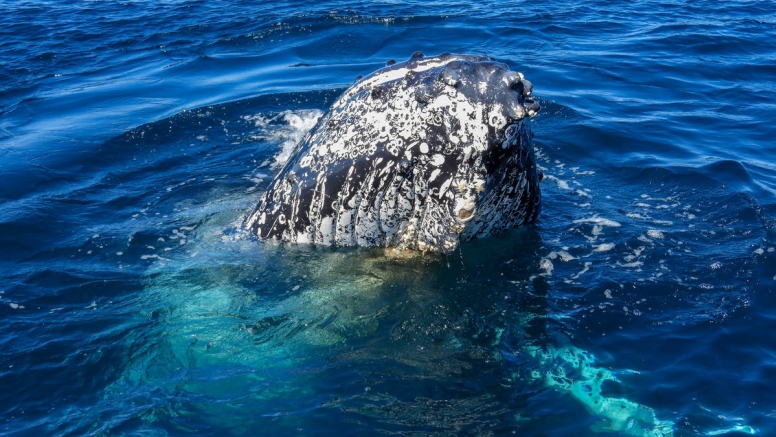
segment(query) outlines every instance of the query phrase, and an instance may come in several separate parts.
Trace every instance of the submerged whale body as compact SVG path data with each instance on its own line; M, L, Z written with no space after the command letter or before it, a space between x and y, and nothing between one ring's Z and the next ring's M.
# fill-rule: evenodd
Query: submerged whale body
M408 62L393 63L355 82L330 108L294 150L281 172L276 176L245 224L261 239L343 246L385 246L445 253L453 252L459 242L494 234L535 221L539 213L541 196L531 133L523 119L539 112L539 105L531 98L532 86L520 72L510 71L508 66L483 56L446 54L428 58L417 52Z

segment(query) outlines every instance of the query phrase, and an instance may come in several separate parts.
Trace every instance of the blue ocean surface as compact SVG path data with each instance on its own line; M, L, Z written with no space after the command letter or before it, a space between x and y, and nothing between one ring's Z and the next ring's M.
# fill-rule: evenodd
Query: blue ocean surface
M340 1L6 1L0 2L0 436L261 436L310 435L497 436L614 436L776 435L776 10L772 1L493 2L397 1L351 3ZM261 243L244 229L245 220L295 144L354 79L416 52L487 54L526 75L543 110L530 120L543 177L543 209L537 224L461 245L456 254L389 257L381 250Z

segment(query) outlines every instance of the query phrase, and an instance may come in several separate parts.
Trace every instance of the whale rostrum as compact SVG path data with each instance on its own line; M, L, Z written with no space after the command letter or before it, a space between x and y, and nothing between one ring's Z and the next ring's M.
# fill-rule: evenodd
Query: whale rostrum
M430 58L416 52L406 63L387 62L387 66L359 79L347 89L296 147L284 167L274 179L245 224L261 239L340 246L383 246L444 253L451 253L461 241L483 237L534 222L540 212L541 195L530 129L524 119L539 112L540 107L532 98L533 85L522 74L489 57L446 53Z

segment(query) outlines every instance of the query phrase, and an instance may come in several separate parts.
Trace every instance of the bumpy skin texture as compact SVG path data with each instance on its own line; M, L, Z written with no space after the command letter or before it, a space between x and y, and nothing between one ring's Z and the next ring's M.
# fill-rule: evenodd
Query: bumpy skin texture
M449 253L462 241L486 236L533 222L540 212L540 192L531 134L523 119L538 112L540 106L531 99L532 86L522 75L487 57L446 54L429 58L417 53L406 62L396 64L389 60L388 66L358 81L344 93L297 146L285 166L273 181L246 223L260 239L273 239L291 242L346 246L383 246Z

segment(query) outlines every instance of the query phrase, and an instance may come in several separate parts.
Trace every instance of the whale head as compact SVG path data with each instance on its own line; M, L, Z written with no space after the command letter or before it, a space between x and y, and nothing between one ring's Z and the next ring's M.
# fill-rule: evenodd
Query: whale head
M285 166L272 182L246 223L259 238L302 243L348 246L384 246L445 253L451 253L461 241L487 236L533 222L539 214L541 198L531 132L524 119L539 112L539 106L532 98L532 86L523 75L488 57L450 54L428 57L417 53L404 63L389 62L387 66L359 80L345 91L297 146Z

